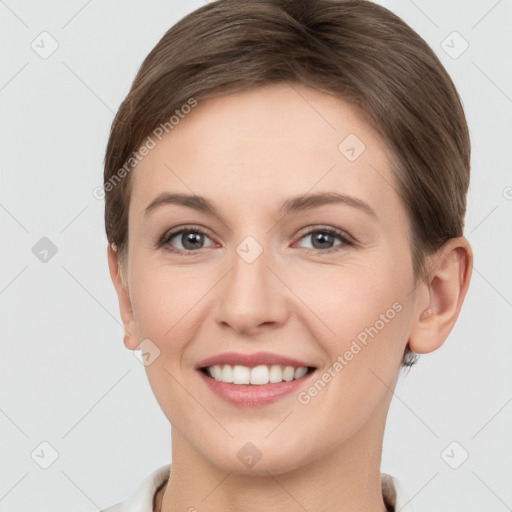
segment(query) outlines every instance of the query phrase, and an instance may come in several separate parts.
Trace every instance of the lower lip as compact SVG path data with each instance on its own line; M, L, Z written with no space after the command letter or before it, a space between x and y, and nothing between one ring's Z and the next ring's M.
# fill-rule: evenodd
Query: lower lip
M250 407L266 405L275 402L288 395L299 390L304 384L316 371L309 373L299 379L288 382L284 381L280 383L271 383L264 385L241 385L221 382L205 375L202 371L198 370L199 373L209 390L225 401L237 406L246 406Z

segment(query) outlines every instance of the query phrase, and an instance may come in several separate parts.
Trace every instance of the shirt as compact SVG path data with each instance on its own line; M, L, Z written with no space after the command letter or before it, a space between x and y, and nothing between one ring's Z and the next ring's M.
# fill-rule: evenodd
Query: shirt
M153 512L153 501L156 494L160 487L167 482L170 474L171 464L167 464L155 470L147 476L144 479L127 501L118 503L100 512ZM400 481L396 478L386 473L381 473L381 479L383 498L389 512L413 512L412 507Z

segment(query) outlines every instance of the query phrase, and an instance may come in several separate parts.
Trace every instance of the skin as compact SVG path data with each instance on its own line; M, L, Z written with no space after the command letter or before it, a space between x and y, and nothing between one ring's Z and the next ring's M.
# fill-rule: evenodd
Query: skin
M155 510L166 512L191 510L208 511L385 511L380 482L380 465L385 422L407 342L415 353L429 353L443 345L459 314L470 280L473 257L469 242L463 237L451 239L430 259L431 271L427 280L415 286L409 242L409 222L390 169L386 144L349 103L300 84L279 84L202 101L132 170L133 188L129 211L128 269L119 269L116 251L108 247L109 270L119 299L121 316L126 330L125 346L134 351L145 338L158 347L160 354L145 370L156 398L172 427L172 472L169 480L157 497ZM207 389L194 367L199 360L226 351L247 352L268 351L308 361L321 376L365 328L371 326L398 301L402 308L307 405L299 402L295 392L270 405L242 409L221 400ZM283 216L277 210L289 196L334 191L359 198L374 209L376 218L346 204L329 204ZM144 218L144 208L162 191L202 195L217 206L221 219L182 205L166 205ZM208 233L193 255L184 255L181 234L158 249L154 244L165 232L192 224L202 226ZM354 245L347 245L335 236L329 245L316 246L310 232L330 225L353 237ZM348 134L355 134L367 147L355 161L349 161L337 148ZM235 250L248 235L253 236L264 250L250 265ZM249 440L261 451L262 458L251 467L245 467L236 454ZM321 247L338 250L322 254Z

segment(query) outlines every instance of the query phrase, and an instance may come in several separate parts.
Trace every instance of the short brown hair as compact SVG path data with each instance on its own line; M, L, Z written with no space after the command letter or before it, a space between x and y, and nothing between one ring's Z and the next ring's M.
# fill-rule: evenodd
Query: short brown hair
M132 156L144 139L192 98L197 101L274 83L301 83L339 97L355 105L388 144L392 160L392 171L411 224L410 244L416 283L426 275L425 258L439 249L448 239L463 235L466 201L470 172L470 140L462 104L454 84L436 55L423 39L400 18L385 8L366 0L217 0L190 13L170 28L144 60L112 123L104 163L105 221L107 240L118 253L121 272L127 264L128 240L128 214L132 182L129 172L136 162ZM418 357L407 346L401 366L412 366Z

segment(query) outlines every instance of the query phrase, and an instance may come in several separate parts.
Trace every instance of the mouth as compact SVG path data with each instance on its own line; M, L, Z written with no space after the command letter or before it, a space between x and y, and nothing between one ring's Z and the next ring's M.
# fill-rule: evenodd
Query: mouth
M297 392L306 385L318 368L305 361L269 352L246 353L238 352L224 352L207 358L197 363L195 369L209 392L226 402L235 406L264 406Z
M268 365L263 364L251 367L242 365L220 364L215 364L210 366L206 366L198 368L206 377L222 383L246 386L264 386L270 384L278 384L284 382L290 382L299 380L315 371L317 368L310 366L292 366L276 364Z

